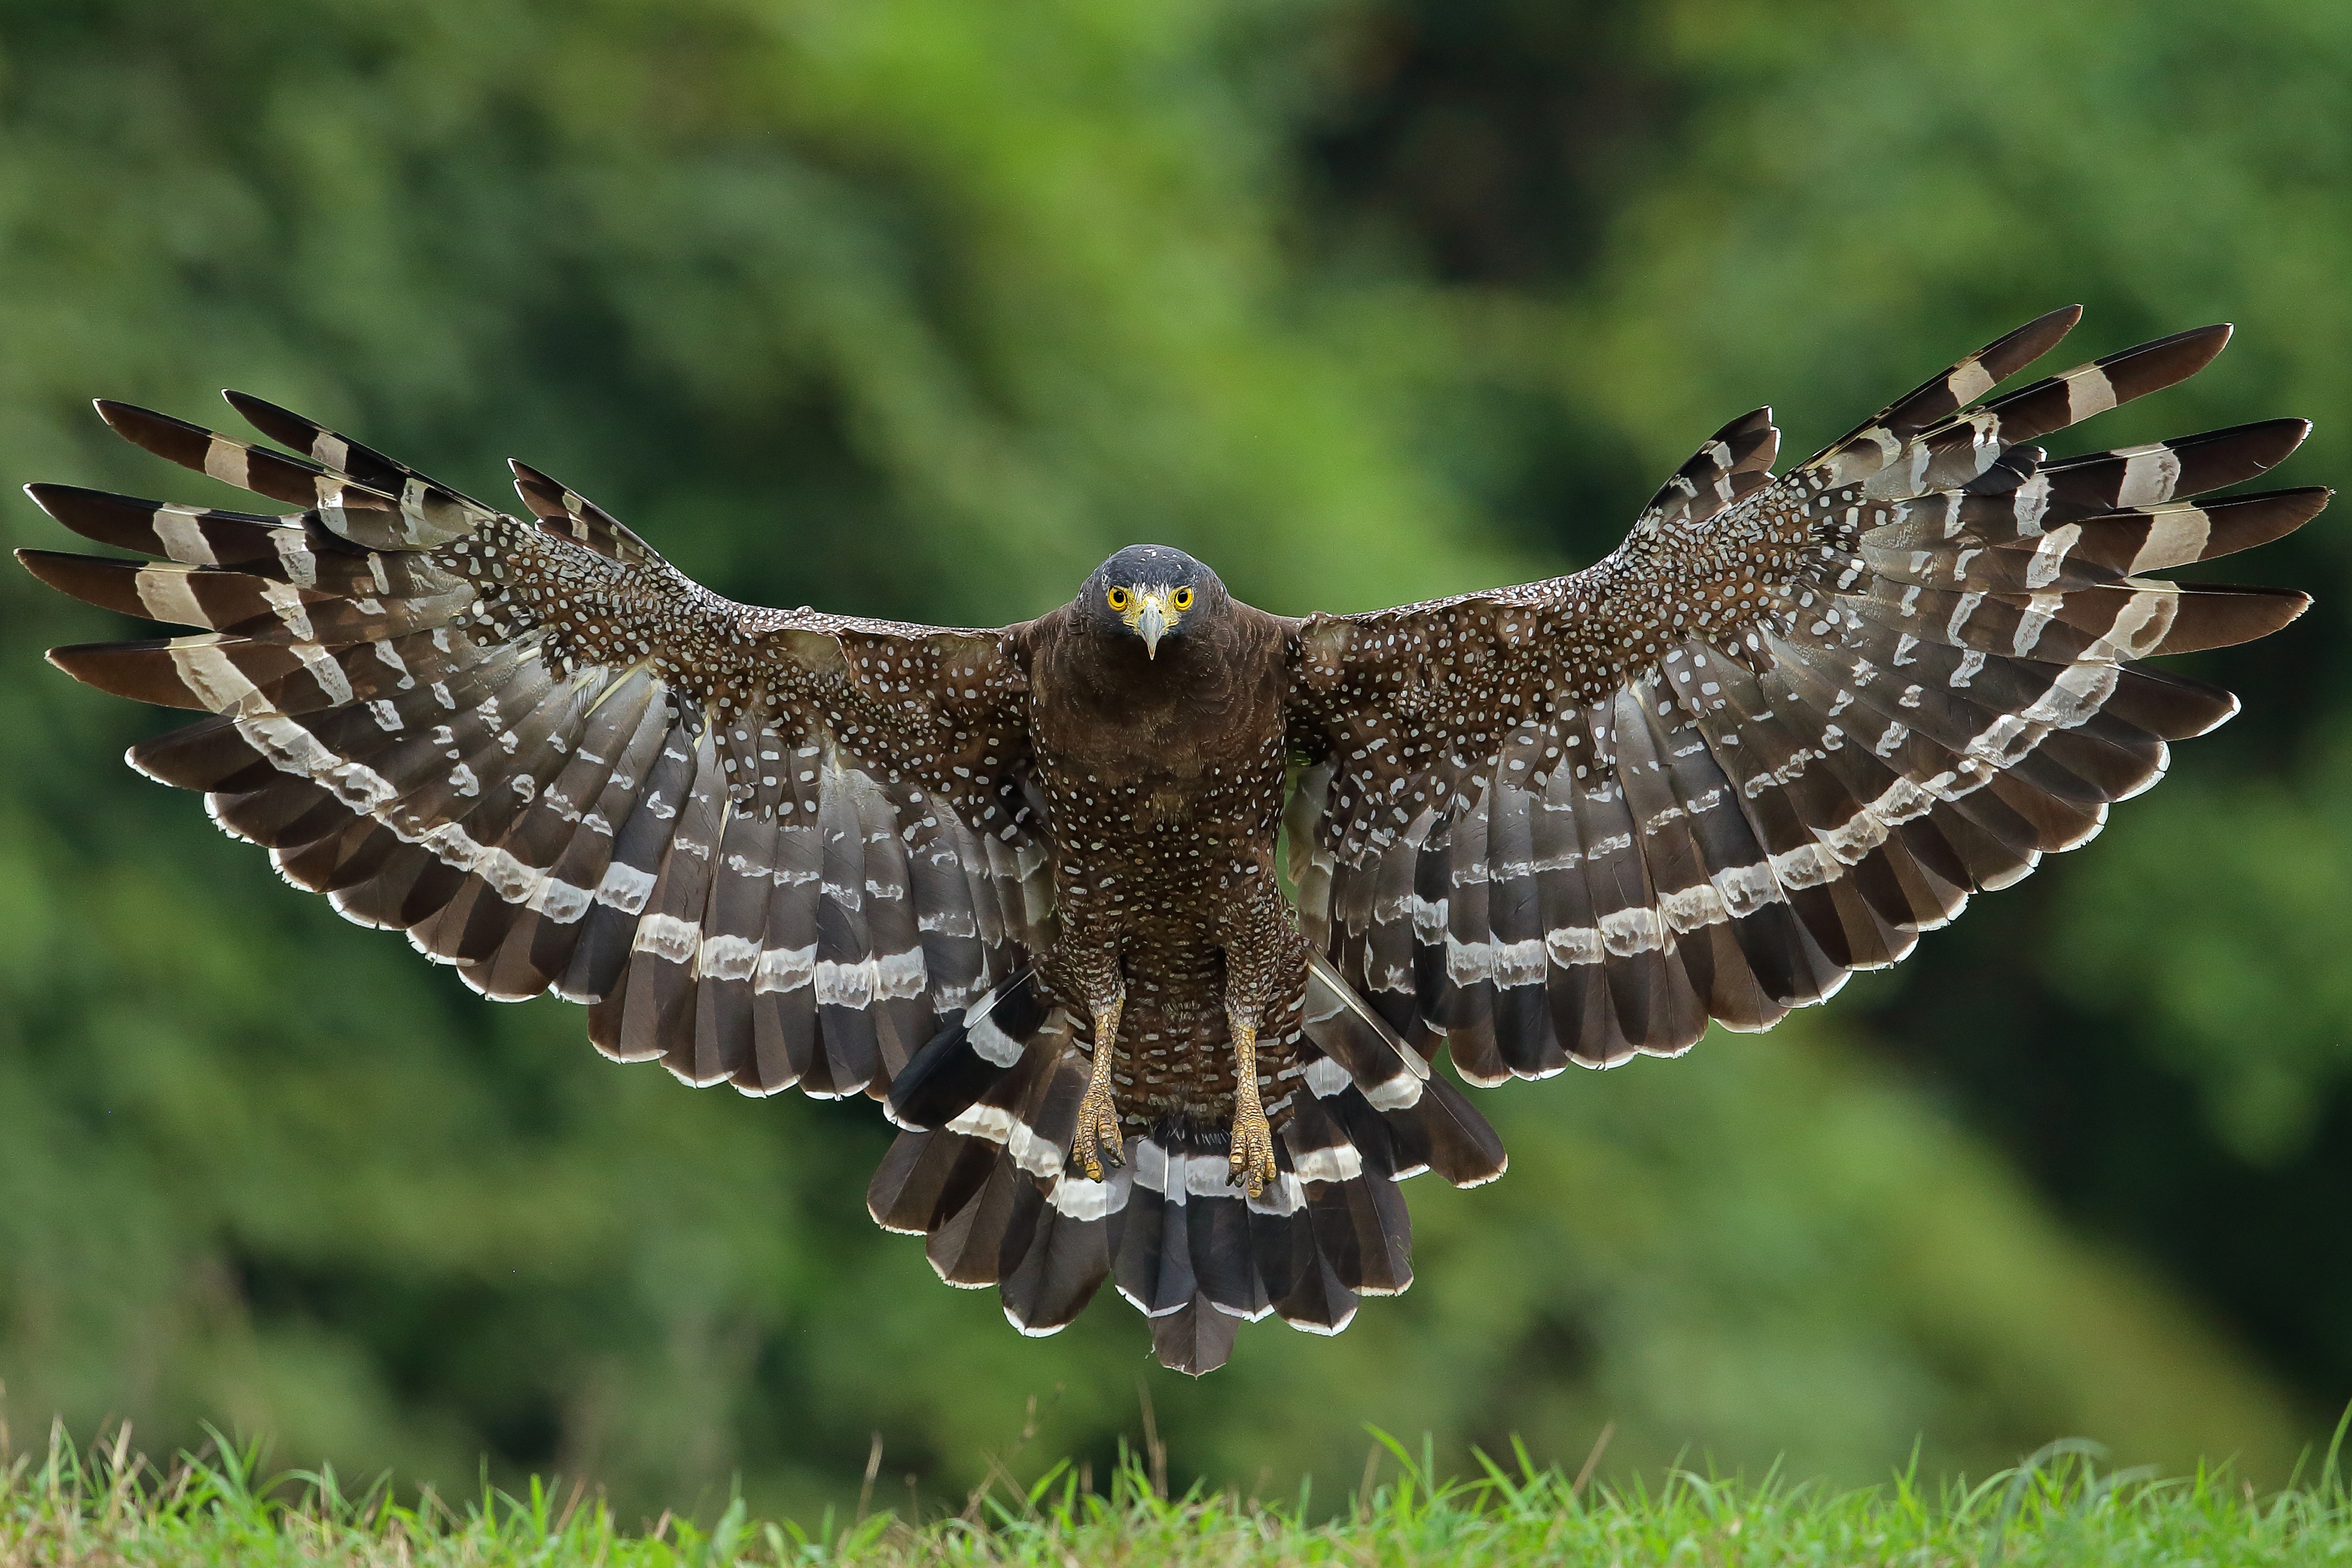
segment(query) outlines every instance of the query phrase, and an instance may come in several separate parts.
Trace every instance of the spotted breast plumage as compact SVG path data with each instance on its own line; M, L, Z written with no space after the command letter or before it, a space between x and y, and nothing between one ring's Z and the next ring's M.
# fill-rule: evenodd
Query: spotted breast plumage
M2305 595L2147 576L2268 542L2319 512L2316 488L2192 501L2276 465L2307 428L2291 418L2052 462L2032 441L2195 373L2221 349L2227 328L2185 331L1985 401L2074 325L2068 309L1999 339L1780 478L1767 411L1726 426L1660 490L1615 553L1570 577L1369 614L1283 618L1236 602L1207 565L1163 546L1119 551L1059 611L1001 630L956 630L736 605L698 587L608 513L518 464L526 519L506 514L268 403L231 394L234 407L289 455L117 403L100 412L140 447L295 509L247 514L36 484L33 498L68 529L155 563L20 551L36 576L91 604L201 631L51 653L79 680L208 716L131 749L135 768L205 795L213 819L358 922L396 928L487 995L583 1001L597 1048L699 1084L878 1100L900 1131L867 1194L879 1224L919 1236L949 1283L996 1288L1013 1324L1035 1335L1066 1325L1108 1279L1148 1317L1161 1362L1197 1373L1224 1362L1240 1322L1271 1314L1326 1334L1412 1279L1401 1179L1427 1170L1465 1186L1502 1173L1502 1144L1443 1068L1476 1086L1687 1048L1712 1020L1754 1030L1906 953L1921 932L2099 830L2108 807L2162 775L2168 742L2211 730L2236 709L2228 693L2136 661L2262 637L2301 613Z

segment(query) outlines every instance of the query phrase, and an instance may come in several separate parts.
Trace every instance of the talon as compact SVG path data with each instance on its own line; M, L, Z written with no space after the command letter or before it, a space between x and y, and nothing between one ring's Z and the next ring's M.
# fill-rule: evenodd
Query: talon
M1230 1163L1234 1179L1244 1184L1250 1198L1261 1197L1266 1186L1276 1181L1278 1173L1274 1156L1270 1124L1255 1103L1236 1110L1232 1134Z
M1111 1083L1111 1064L1116 1047L1120 1005L1116 1003L1096 1014L1093 1058L1088 1083L1078 1108L1071 1153L1089 1180L1101 1181L1105 1159L1113 1168L1124 1164L1123 1145Z
M1091 1086L1080 1104L1073 1152L1090 1180L1101 1180L1104 1162L1114 1167L1124 1165L1123 1148L1116 1110L1107 1087L1098 1098Z
M1233 1018L1230 1025L1235 1054L1235 1106L1230 1142L1229 1162L1233 1178L1244 1184L1249 1197L1257 1199L1277 1176L1270 1125L1261 1105L1257 1078L1255 1027Z

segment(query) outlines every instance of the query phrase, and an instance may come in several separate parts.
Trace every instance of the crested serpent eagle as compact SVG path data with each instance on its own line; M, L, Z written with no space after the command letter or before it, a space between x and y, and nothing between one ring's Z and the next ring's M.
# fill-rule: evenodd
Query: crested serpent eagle
M2319 488L2190 500L2278 464L2308 428L2294 418L2051 461L2034 440L2200 370L2229 329L2186 331L1984 400L2075 323L2070 308L2003 336L1780 477L1769 410L1726 426L1660 489L1616 552L1571 576L1372 613L1282 617L1235 601L1207 564L1162 546L1120 550L1061 608L1024 625L964 631L735 604L699 587L604 510L518 463L524 518L504 513L265 401L231 393L234 408L288 454L113 402L99 412L136 445L294 510L249 514L35 484L37 502L73 531L159 562L19 552L40 579L93 605L200 632L53 651L68 674L110 692L209 715L131 749L134 768L205 795L212 818L356 922L394 928L490 997L568 996L608 1057L659 1060L687 1083L877 1100L901 1130L869 1188L880 1225L919 1236L949 1283L996 1287L1011 1321L1032 1335L1066 1325L1107 1279L1148 1316L1160 1361L1196 1373L1223 1362L1241 1321L1269 1314L1326 1334L1412 1279L1402 1178L1427 1170L1465 1186L1502 1173L1502 1144L1444 1070L1475 1086L1685 1050L1713 1020L1752 1031L1908 952L1921 932L2099 830L2109 806L2162 775L2168 744L2228 719L2230 694L2136 661L2262 637L2295 616L2306 595L2149 576L2277 538L2323 508Z

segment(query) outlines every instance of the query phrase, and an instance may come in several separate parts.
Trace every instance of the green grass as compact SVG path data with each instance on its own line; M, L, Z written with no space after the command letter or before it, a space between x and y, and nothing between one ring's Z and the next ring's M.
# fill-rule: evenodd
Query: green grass
M492 1491L459 1508L427 1495L404 1506L382 1483L353 1498L328 1473L257 1474L254 1449L216 1443L159 1469L130 1451L127 1433L85 1456L54 1430L46 1458L26 1456L0 1471L0 1568L78 1564L345 1564L664 1568L728 1564L1028 1564L1090 1568L1104 1564L1419 1563L1977 1564L2301 1563L2352 1560L2352 1506L2330 1453L2318 1483L2263 1497L2221 1470L2178 1480L2100 1469L2091 1444L2054 1443L2024 1465L1979 1483L1924 1488L1909 1478L1845 1492L1774 1477L1753 1482L1673 1470L1654 1485L1590 1485L1559 1471L1489 1465L1482 1479L1432 1483L1424 1464L1385 1437L1343 1515L1316 1522L1293 1508L1203 1491L1167 1498L1144 1462L1123 1464L1104 1490L1087 1490L1066 1464L1024 1489L1003 1478L956 1517L911 1523L888 1513L803 1522L754 1521L738 1501L708 1528L667 1517L628 1527L595 1499L535 1483L522 1498Z

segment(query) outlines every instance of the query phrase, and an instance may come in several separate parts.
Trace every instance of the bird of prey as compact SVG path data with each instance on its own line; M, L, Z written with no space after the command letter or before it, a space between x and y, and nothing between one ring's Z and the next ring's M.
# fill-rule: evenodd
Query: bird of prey
M2051 461L2034 440L2198 372L2223 347L2226 326L2180 332L1985 400L2075 324L2068 308L2000 337L1781 476L1769 409L1727 424L1659 490L1615 552L1570 576L1371 613L1285 618L1238 602L1206 564L1164 546L1119 550L1054 613L995 630L958 630L735 604L698 586L605 510L519 463L517 518L254 396L228 401L283 453L114 402L100 414L142 447L296 510L257 515L35 484L33 499L69 530L157 563L19 552L41 580L94 605L199 632L52 651L66 673L110 692L209 715L131 749L134 768L205 795L211 817L356 922L392 928L493 998L555 994L589 1005L588 1035L611 1058L659 1060L687 1083L878 1100L901 1131L869 1186L877 1221L918 1235L950 1284L996 1288L1014 1326L1038 1335L1066 1325L1107 1279L1148 1316L1160 1361L1195 1374L1224 1362L1241 1321L1271 1314L1324 1334L1412 1279L1401 1179L1426 1170L1469 1186L1504 1171L1501 1142L1442 1068L1475 1086L1685 1050L1713 1020L1753 1031L1907 953L1921 932L2099 831L2109 807L2162 775L2170 741L2208 731L2236 710L2231 694L2137 661L2264 636L2304 610L2305 595L2149 576L2275 539L2320 511L2320 488L2190 500L2271 468L2308 429L2293 418Z

